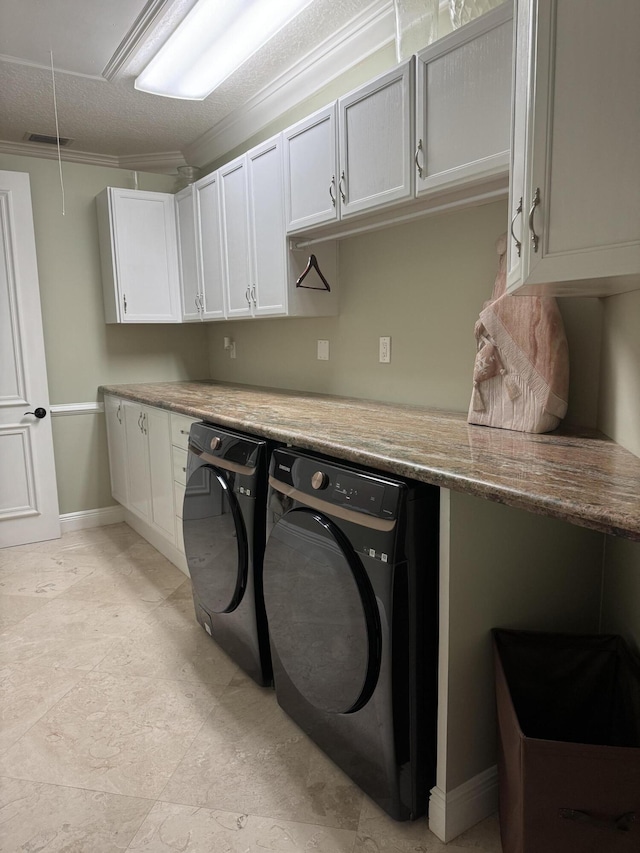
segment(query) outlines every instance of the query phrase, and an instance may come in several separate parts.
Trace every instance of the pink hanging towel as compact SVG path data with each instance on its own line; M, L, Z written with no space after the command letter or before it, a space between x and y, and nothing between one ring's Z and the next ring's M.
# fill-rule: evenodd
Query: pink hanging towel
M506 295L506 252L507 238L505 234L495 243L500 261L491 301L485 303L475 327L477 347L473 378L473 390L468 416L469 423L535 433L549 432L557 427L567 410L569 375L568 347L561 315L555 297Z

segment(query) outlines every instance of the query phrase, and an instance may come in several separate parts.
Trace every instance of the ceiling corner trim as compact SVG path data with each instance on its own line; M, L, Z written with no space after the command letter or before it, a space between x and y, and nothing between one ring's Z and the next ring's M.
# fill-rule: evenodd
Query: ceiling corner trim
M102 72L102 77L108 81L115 79L123 68L129 63L156 23L171 4L171 0L149 0L142 11L116 49L114 53Z
M180 151L162 152L149 154L118 156L65 149L60 148L61 161L135 171L152 172L162 174L174 174L177 166L185 165L185 158ZM57 147L32 143L24 143L4 141L0 140L0 153L44 159L57 160L58 155Z
M393 2L389 0L377 0L352 21L305 56L258 93L239 109L231 113L184 149L185 159L192 165L203 166L221 157L286 112L370 56L395 41L395 16Z
M175 173L178 166L187 165L184 157L181 151L170 152L163 152L138 155L123 155L118 158L120 168L135 171L142 171L168 174Z
M0 140L0 152L6 154L56 160L58 159L58 147L44 144L12 142ZM112 155L98 154L61 148L60 157L62 161L119 168L119 157Z

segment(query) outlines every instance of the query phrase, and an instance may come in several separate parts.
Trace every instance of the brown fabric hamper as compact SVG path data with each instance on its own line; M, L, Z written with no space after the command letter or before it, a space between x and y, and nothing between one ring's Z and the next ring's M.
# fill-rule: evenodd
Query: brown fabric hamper
M640 853L640 664L620 637L612 635L568 635L494 629L493 634L499 740L500 831L504 853Z

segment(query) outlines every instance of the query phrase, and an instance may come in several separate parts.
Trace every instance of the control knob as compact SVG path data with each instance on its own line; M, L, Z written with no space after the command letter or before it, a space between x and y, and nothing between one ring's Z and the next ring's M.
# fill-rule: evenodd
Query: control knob
M214 436L210 441L210 449L213 451L217 450L220 447L222 443L222 439L218 436Z
M311 480L311 485L314 490L320 490L324 489L328 486L329 482L329 477L326 473L321 471L317 471L312 475Z

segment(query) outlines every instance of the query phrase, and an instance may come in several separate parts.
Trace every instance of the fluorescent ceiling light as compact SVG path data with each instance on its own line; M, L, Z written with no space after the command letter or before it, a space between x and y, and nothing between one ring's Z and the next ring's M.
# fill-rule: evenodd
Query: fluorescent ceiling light
M135 89L149 93L184 99L203 100L285 25L313 0L199 0L196 4L135 81Z

